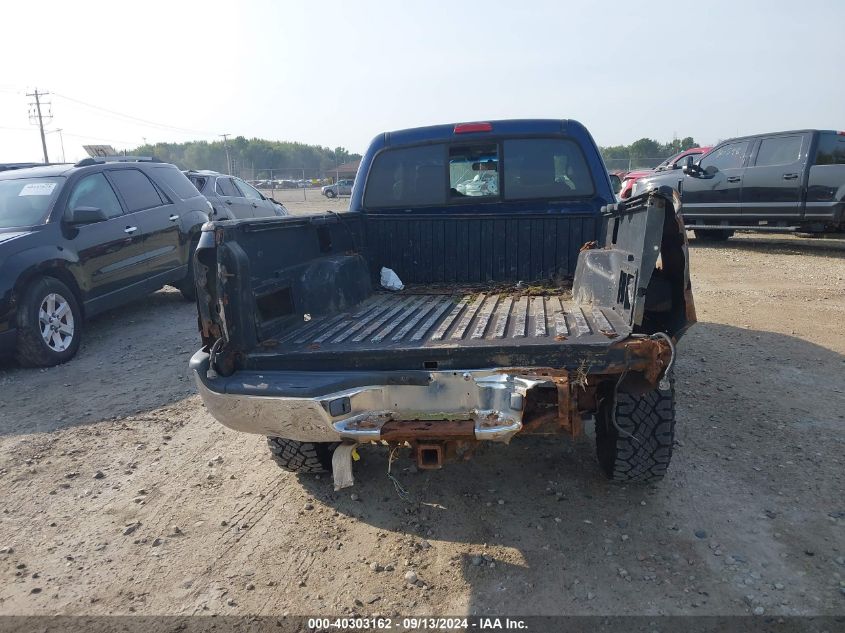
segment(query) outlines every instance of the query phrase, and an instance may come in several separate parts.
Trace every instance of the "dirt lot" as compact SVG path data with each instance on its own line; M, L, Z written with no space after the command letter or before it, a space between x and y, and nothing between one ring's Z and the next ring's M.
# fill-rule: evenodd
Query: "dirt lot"
M333 198L327 198L321 194L321 189L287 189L285 190L261 190L264 195L282 202L292 215L304 215L328 211L344 211L348 209L350 198L346 196Z
M242 614L491 614L844 614L845 600L845 241L741 236L721 246L693 245L692 266L700 322L682 342L677 370L679 426L675 458L666 481L648 488L610 485L600 477L591 440L517 439L508 447L490 446L469 463L449 465L441 471L415 472L405 460L396 475L412 496L404 503L386 476L386 458L380 449L363 450L354 488L334 494L329 478L299 477L280 471L271 461L263 439L226 430L204 413L186 365L197 344L194 309L170 289L91 321L77 360L44 372L0 365L0 613L7 614ZM421 582L409 586L404 575L412 569Z

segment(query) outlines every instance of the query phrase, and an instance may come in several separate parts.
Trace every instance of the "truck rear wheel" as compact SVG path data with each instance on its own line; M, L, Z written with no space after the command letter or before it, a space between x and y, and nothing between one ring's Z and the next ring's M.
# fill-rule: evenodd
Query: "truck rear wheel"
M669 465L673 451L675 420L674 384L671 380L669 390L654 390L638 395L618 390L615 399L612 391L602 400L596 419L596 443L598 460L606 476L614 481L645 483L657 481L663 478ZM616 425L613 418L614 411Z
M274 460L281 468L290 472L299 473L317 473L332 472L332 454L339 443L308 443L276 437L267 437L268 444Z
M733 236L734 231L730 229L726 229L700 230L694 229L694 234L697 240L715 242L719 242L726 241Z

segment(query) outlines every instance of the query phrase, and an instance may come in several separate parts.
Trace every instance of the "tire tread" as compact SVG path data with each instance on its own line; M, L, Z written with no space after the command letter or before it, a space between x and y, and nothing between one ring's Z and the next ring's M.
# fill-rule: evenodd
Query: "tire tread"
M320 473L331 472L331 459L336 443L309 443L277 437L268 437L267 442L274 460L282 469L296 473Z
M670 383L669 390L655 390L639 395L618 391L614 403L612 397L605 406L597 425L597 453L606 475L615 481L647 483L658 481L664 477L671 460L674 443L675 417L674 384ZM616 405L616 422L622 433L613 426L610 414L610 407Z

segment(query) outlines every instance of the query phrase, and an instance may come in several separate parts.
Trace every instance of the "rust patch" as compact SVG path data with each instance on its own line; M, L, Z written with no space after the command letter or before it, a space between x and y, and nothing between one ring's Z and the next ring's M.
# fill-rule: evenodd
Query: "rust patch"
M425 440L455 440L459 439L466 440L475 440L474 430L475 426L473 420L406 421L392 420L387 422L382 426L380 439L390 442L395 442Z

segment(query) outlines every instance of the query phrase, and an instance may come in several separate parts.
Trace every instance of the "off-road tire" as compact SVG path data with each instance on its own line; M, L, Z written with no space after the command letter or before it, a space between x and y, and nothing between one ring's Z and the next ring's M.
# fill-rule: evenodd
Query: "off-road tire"
M734 231L730 229L716 230L698 230L694 229L694 234L697 240L713 242L722 242L726 241L733 236Z
M188 268L185 276L176 286L186 301L196 302L196 288L194 276L194 256L198 243L198 239L193 239L190 244L189 251Z
M327 190L325 194L327 198L334 198L336 195L334 191L330 189L328 190Z
M618 482L650 483L662 479L669 465L673 450L675 421L674 384L671 380L669 390L659 389L636 395L621 390L617 392L615 400L611 390L602 401L596 419L596 445L599 464L607 477ZM617 429L613 424L612 407L615 407Z
M26 367L45 367L54 366L68 361L77 353L82 335L82 312L75 295L63 282L51 277L44 277L32 282L22 295L17 314L18 331L17 335L16 358L20 365ZM57 294L65 299L70 308L74 324L74 332L68 347L62 351L57 351L49 347L42 336L39 321L39 311L44 298L51 294Z
M281 468L290 472L306 474L332 472L332 454L339 443L306 443L293 440L275 437L267 437L268 443L273 459Z

